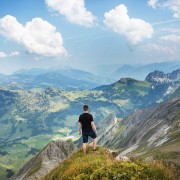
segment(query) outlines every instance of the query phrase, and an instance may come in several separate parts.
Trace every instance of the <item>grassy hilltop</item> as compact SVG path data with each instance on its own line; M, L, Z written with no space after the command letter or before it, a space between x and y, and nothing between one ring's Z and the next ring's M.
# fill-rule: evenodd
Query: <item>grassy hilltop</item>
M91 180L112 179L116 180L121 179L149 179L159 179L163 180L168 179L176 179L175 174L175 166L168 166L164 164L160 161L154 161L153 163L149 164L144 163L137 160L125 162L125 161L116 160L113 156L109 151L109 150L103 147L98 147L98 151L93 152L91 147L89 145L87 155L83 155L81 148L69 158L61 163L60 163L58 167L51 171L43 180L67 180L71 179L76 180Z

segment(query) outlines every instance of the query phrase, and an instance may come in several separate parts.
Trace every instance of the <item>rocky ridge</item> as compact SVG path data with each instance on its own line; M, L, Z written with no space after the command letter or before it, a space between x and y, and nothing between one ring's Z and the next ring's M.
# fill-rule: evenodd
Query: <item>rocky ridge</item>
M69 157L73 153L77 150L77 148L74 144L70 138L69 140L65 141L57 140L59 141L52 141L49 143L35 156L24 165L11 179L12 180L22 180L24 179L29 180L40 179L57 166L61 162Z
M167 83L171 82L180 81L180 69L178 69L170 73L167 73L167 74L161 71L155 70L155 71L148 74L145 80L151 83L158 84Z

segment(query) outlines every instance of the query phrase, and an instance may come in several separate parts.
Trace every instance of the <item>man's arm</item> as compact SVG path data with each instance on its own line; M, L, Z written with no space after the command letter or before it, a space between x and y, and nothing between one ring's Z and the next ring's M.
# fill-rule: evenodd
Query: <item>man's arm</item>
M94 121L91 121L91 125L94 131L97 133L96 127Z
M97 134L97 130L94 122L93 116L91 114L91 125L96 134Z
M78 124L78 131L80 135L81 133L81 127L82 125L79 121Z

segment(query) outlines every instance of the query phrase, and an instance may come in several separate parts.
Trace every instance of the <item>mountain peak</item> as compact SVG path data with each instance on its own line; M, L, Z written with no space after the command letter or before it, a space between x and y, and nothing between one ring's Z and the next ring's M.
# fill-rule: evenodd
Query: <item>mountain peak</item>
M167 81L167 76L164 72L156 70L148 74L145 80L151 82L162 82Z
M138 80L131 78L121 78L118 82L118 83L127 84L129 85L134 83L137 82L138 82Z
M169 79L179 81L180 79L180 69L178 69L169 74Z
M152 83L162 84L163 83L167 83L173 81L179 81L180 79L180 69L178 69L176 70L171 73L169 73L167 74L161 71L156 70L148 74L145 80Z
M49 142L41 151L24 165L11 179L13 180L17 180L28 179L28 180L39 179L45 175L53 169L61 162L69 157L72 153L76 151L77 149L72 140L70 139L69 139L65 141L60 140L54 141Z

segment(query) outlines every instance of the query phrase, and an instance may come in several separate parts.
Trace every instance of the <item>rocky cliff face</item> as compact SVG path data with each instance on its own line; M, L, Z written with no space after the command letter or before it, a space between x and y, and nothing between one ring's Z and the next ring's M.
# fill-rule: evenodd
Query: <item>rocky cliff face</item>
M170 73L165 74L164 72L155 70L154 72L149 73L145 80L151 83L158 84L167 83L176 81L180 81L180 69L178 69Z
M59 163L68 158L71 154L77 150L77 148L72 141L70 139L66 141L52 141L45 146L39 153L24 165L11 179L12 180L22 180L24 179L29 180L40 179L46 175L49 172L56 167Z
M98 135L97 140L98 144L103 145L107 143L108 143L112 136L112 134L114 134L118 128L119 127L118 125L118 121L117 117L113 114L111 114L108 116L101 122L97 125Z
M108 142L104 143L104 145L112 149L122 149L120 155L132 154L135 155L144 155L144 157L148 157L150 153L153 156L161 156L166 159L166 158L174 161L178 164L180 164L180 155L179 157L180 147L179 143L180 139L180 98L178 97L163 103L155 108L143 110L135 110L132 114L125 118L121 121L115 126L118 126L117 130L112 134L108 136Z

